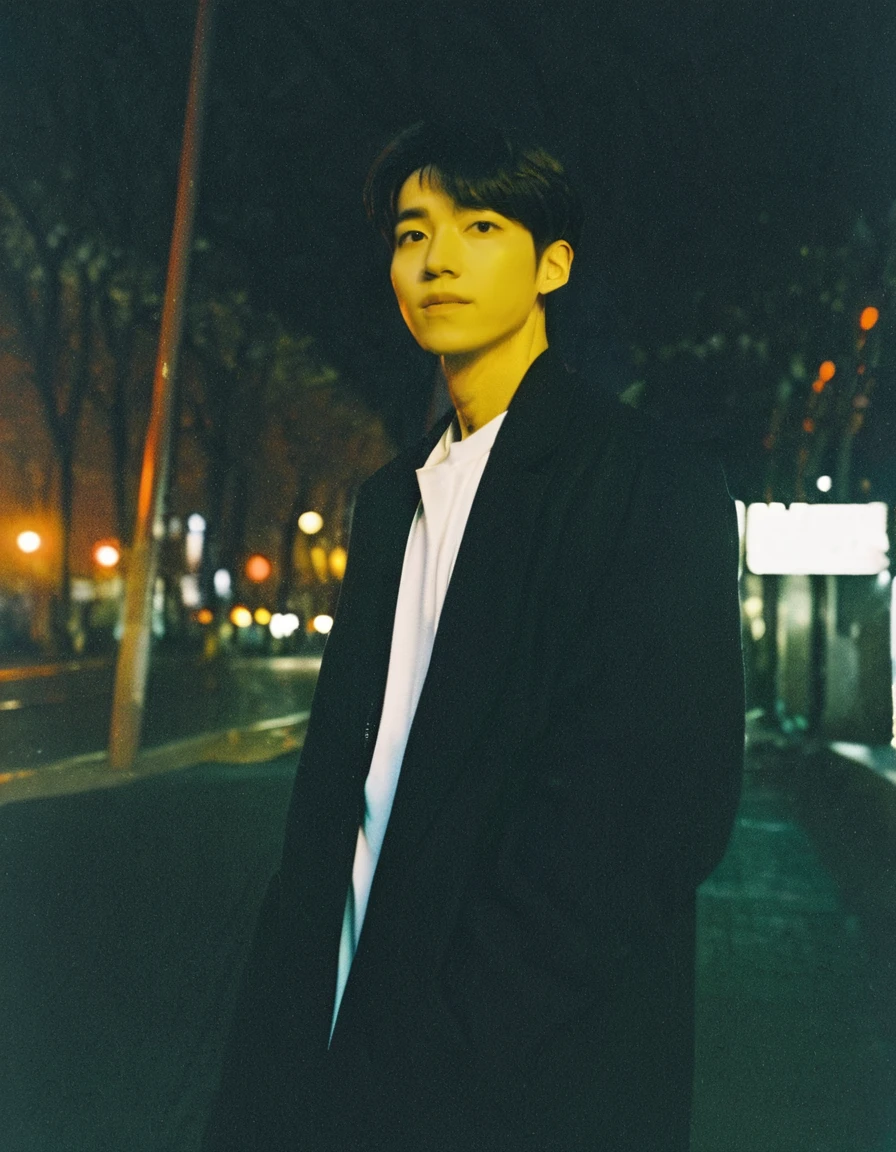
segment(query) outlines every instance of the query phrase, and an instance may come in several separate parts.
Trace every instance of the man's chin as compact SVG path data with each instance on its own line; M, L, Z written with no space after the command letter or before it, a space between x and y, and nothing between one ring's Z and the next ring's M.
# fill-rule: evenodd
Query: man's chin
M425 333L418 334L414 333L415 339L421 348L437 356L458 357L472 356L483 350L483 346L479 343L457 339L433 337L429 334Z

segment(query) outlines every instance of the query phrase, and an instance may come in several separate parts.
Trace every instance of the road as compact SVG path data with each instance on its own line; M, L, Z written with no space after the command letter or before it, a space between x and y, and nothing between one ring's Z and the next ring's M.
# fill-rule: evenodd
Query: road
M278 858L296 758L294 752L270 762L205 764L106 789L0 807L0 1126L1 1152L196 1152L215 1083L237 981L261 896ZM893 882L887 869L896 821L892 786L848 788L842 769L768 755L763 762L751 755L737 827L726 858L701 892L699 911L697 1059L693 1152L896 1152L896 1000L894 996ZM879 850L864 831L880 826Z
M148 748L203 732L236 726L309 709L319 666L317 657L220 657L210 661L201 657L161 654L155 657L148 687L143 742ZM107 741L114 672L112 659L94 659L66 664L0 669L0 771L31 768L105 748Z

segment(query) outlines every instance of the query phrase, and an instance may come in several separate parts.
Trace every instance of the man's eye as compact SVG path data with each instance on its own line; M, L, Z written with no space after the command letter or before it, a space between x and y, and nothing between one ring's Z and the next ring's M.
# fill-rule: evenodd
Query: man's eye
M400 234L397 241L397 246L402 246L411 241L418 241L424 238L424 234L419 230L409 230Z
M479 234L485 234L492 231L497 230L497 225L490 221L482 220L480 221L476 221L472 226Z

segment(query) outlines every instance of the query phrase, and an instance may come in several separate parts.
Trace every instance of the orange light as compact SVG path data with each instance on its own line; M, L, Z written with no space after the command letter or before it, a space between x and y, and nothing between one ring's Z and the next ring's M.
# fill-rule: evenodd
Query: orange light
M237 628L245 628L250 626L254 620L252 614L246 606L237 605L230 612L230 620Z
M815 422L810 418L806 418L803 422L802 426L804 431L807 433L813 433L815 429Z
M818 377L823 383L832 379L836 371L836 366L834 362L830 360L826 360L819 366Z
M820 377L813 382L812 388L815 393L821 393L824 389L825 385L825 381Z
M876 307L870 306L864 309L861 314L859 320L860 328L864 331L869 331L875 326L879 319L879 311Z
M263 582L270 576L272 569L270 561L264 556L260 554L256 554L249 557L246 563L245 570L246 575L253 583L259 583Z
M199 623L205 625L211 624L214 619L214 614L208 607L204 607L197 612L196 618Z

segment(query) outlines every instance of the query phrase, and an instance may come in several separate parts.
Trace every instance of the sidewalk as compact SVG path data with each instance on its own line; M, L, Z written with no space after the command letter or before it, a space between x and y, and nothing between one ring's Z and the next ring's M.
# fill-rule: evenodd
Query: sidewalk
M310 714L308 710L188 737L156 747L140 749L133 767L127 771L110 768L107 752L88 753L34 768L0 771L0 806L17 802L67 796L121 786L161 774L182 771L198 764L228 763L234 764L263 762L300 749Z
M896 875L893 864L896 841L896 787L826 749L774 748L767 745L750 750L743 799L735 832L724 861L700 892L698 971L698 1043L693 1152L894 1152L896 1147Z
M227 757L224 738L221 762L147 774L123 787L86 789L0 806L0 1009L4 1043L0 1052L0 1148L5 1152L195 1152L214 1083L236 979L265 883L278 857L296 752L255 763L235 763L249 755ZM730 852L700 894L698 977L698 1045L693 1152L896 1152L896 868L893 863L896 789L884 778L826 751L752 746L743 800Z

